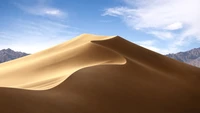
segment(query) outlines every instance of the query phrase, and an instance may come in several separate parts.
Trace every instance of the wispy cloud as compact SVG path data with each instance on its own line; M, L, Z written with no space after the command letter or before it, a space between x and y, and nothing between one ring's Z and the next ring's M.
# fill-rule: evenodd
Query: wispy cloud
M173 23L165 27L167 28L164 29L169 30L176 30L184 28L183 27L182 23L180 22L176 22L174 23Z
M5 28L0 30L0 49L7 48L11 48L15 50L31 53L34 53L60 43L68 40L78 35L80 30L74 27L70 26L66 20L67 13L55 7L53 7L49 4L49 0L34 0L34 3L27 2L27 3L21 2L24 0L20 0L16 3L14 3L20 10L25 12L29 14L30 15L23 14L21 15L17 18L10 18L12 19L11 23L5 23L8 24L3 27Z
M172 46L177 46L176 49L178 46L182 46L191 38L195 38L196 40L200 40L200 22L199 24L200 16L200 12L199 14L200 6L199 8L200 1L198 0L124 0L124 2L128 5L124 6L108 8L106 9L103 15L107 15L116 17L120 17L126 24L134 29L139 30L141 30L149 34L149 33L161 39L162 40L173 40L172 44L171 44L167 47L169 48Z
M161 52L160 51L160 49L156 47L155 46L156 42L157 44L156 40L143 40L145 41L140 41L134 42L137 44L145 48L147 48L153 51Z
M177 51L178 49L178 48L171 46L168 48L166 48L162 49L164 48L159 48L157 45L156 47L157 43L160 43L156 40L145 40L143 41L139 41L133 42L145 48L149 48L147 49L163 54L167 54L172 52L173 53Z
M166 40L174 38L174 37L173 33L166 31L150 31L149 34L153 34L154 35L158 38L164 40Z
M25 12L35 15L44 16L59 17L67 17L67 12L65 12L58 8L53 7L48 4L48 0L36 0L36 3L32 4L24 4L19 2L15 3L14 4L19 8Z
M144 40L146 41L141 41L135 42L141 45L147 46L151 46L155 44L156 42L156 40Z
M13 27L10 27L1 31L0 36L1 43L0 48L1 49L5 48L5 47L14 49L15 50L22 51L30 53L34 53L60 43L66 41L75 36L79 34L78 30L74 28L67 25L67 24L60 21L55 21L43 19L39 19L27 20L16 19L14 23L13 22ZM2 42L2 38L5 38L4 43Z
M99 20L99 22L104 23L110 23L114 21L112 20Z

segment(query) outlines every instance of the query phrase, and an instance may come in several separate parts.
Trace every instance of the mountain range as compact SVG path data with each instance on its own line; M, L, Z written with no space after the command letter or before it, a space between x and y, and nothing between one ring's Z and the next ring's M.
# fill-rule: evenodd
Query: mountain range
M167 56L174 59L188 64L198 67L200 67L200 48L195 48L193 49L185 52L181 52L174 54L169 54L165 56Z

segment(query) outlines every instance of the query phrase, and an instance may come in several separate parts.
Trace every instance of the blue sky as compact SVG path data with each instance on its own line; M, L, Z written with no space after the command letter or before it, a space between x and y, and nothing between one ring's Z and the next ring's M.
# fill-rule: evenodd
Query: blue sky
M162 54L174 53L200 47L200 15L199 10L200 0L1 0L0 7L0 49L8 48L29 53L34 53L58 44L71 39L72 38L83 33L88 33L100 35L118 35L132 42Z

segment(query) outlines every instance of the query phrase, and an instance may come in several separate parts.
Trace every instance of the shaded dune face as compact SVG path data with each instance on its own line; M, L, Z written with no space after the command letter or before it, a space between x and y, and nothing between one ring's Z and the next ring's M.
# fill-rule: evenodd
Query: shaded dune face
M10 86L16 88L7 88L5 84L1 84L5 76L0 74L1 79L0 83L2 87L0 90L0 112L5 113L200 113L200 70L196 68L171 59L148 50L127 41L117 36L111 38L109 37L101 38L101 40L96 40L97 36L89 35L82 35L70 42L51 48L47 51L39 52L35 56L45 55L42 53L49 54L45 57L50 58L59 57L61 61L51 62L49 65L45 64L44 59L40 59L39 61L44 63L43 67L35 73L35 67L28 67L31 68L32 75L27 74L28 77L37 76L37 81L43 80L43 83L38 82L31 84L30 79L29 85L19 86ZM68 53L62 54L60 53L49 57L52 51L60 50L64 47L69 47L73 50L69 55L73 56L67 57ZM17 62L23 62L23 58L0 66L5 67ZM74 73L65 74L59 73L60 71L71 70L72 66L75 71L70 71ZM55 80L48 79L49 75L51 77L55 76L62 79ZM9 70L10 73L6 76L14 77ZM44 72L45 69L50 69L51 71ZM33 57L24 57L28 60ZM2 69L0 73L3 73ZM61 54L60 57L57 55ZM84 44L83 42L88 42ZM8 80L9 77L5 79Z

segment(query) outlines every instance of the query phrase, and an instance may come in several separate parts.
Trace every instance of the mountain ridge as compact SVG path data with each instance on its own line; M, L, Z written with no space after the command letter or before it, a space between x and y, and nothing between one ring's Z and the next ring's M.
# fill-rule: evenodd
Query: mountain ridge
M15 51L9 48L5 49L0 50L0 63L1 63L12 60L22 57L29 55L28 53L23 52Z
M184 52L180 52L173 54L168 54L165 56L167 56L174 59L188 64L198 67L200 67L200 48L195 48Z

